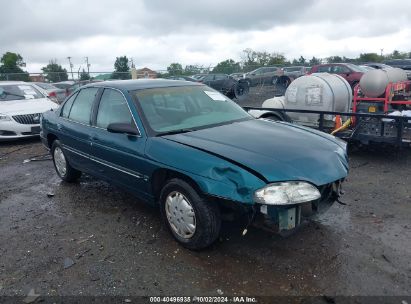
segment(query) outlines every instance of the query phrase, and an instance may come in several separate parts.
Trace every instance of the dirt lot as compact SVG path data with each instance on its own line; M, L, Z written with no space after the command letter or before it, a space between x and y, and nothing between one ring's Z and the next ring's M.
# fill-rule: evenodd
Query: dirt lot
M241 227L225 223L219 242L203 252L188 251L178 245L160 223L159 211L140 203L122 190L88 176L83 176L79 183L69 184L60 181L55 172L51 161L47 159L24 161L34 156L44 155L46 151L37 139L0 145L0 295L25 295L32 289L42 295L217 295L391 295L411 295L411 224L410 151L406 150L400 156L390 150L353 151L350 156L351 171L345 186L344 205L335 204L330 211L315 221L307 223L292 236L285 238L252 228L245 236L241 236Z

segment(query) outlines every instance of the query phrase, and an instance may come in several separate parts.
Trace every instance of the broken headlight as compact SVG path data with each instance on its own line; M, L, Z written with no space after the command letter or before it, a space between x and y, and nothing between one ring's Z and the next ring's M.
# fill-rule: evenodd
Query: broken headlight
M269 184L263 188L262 188L254 192L254 199L256 203L271 205L289 205L303 203L319 199L321 195L318 189L310 183L297 181L292 181L288 182L282 182Z

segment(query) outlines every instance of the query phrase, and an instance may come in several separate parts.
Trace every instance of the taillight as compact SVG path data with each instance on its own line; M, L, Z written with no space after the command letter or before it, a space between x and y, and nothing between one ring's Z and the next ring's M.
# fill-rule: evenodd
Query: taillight
M51 92L48 94L48 98L52 101L58 104L58 100L57 97L56 92Z

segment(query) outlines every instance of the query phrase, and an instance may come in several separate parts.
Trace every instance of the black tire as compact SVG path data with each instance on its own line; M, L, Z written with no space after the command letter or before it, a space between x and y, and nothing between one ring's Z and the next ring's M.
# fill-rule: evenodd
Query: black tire
M168 229L176 240L183 246L192 250L199 250L210 246L218 237L220 233L221 221L220 211L218 207L211 202L207 202L193 187L186 182L177 178L175 178L168 181L162 189L160 197L160 207L163 220ZM195 233L189 238L183 238L174 231L167 216L166 207L166 201L168 196L176 192L176 191L182 194L189 202L195 214Z
M82 172L73 168L69 163L67 159L61 146L61 144L59 140L55 140L52 145L51 152L53 162L56 172L60 178L64 181L69 182L73 182L77 180L81 176ZM65 164L66 168L65 173L59 172L59 171L56 164L55 153L56 149L60 149L64 157Z

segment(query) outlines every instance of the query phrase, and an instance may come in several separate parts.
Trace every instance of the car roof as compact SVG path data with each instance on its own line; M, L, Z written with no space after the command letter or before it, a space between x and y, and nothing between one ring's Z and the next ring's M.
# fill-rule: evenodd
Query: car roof
M180 80L158 79L140 79L136 80L124 80L108 81L93 83L84 86L81 88L90 87L109 87L124 90L130 91L143 89L154 88L170 87L187 86L200 86L204 84L193 82L189 82Z

